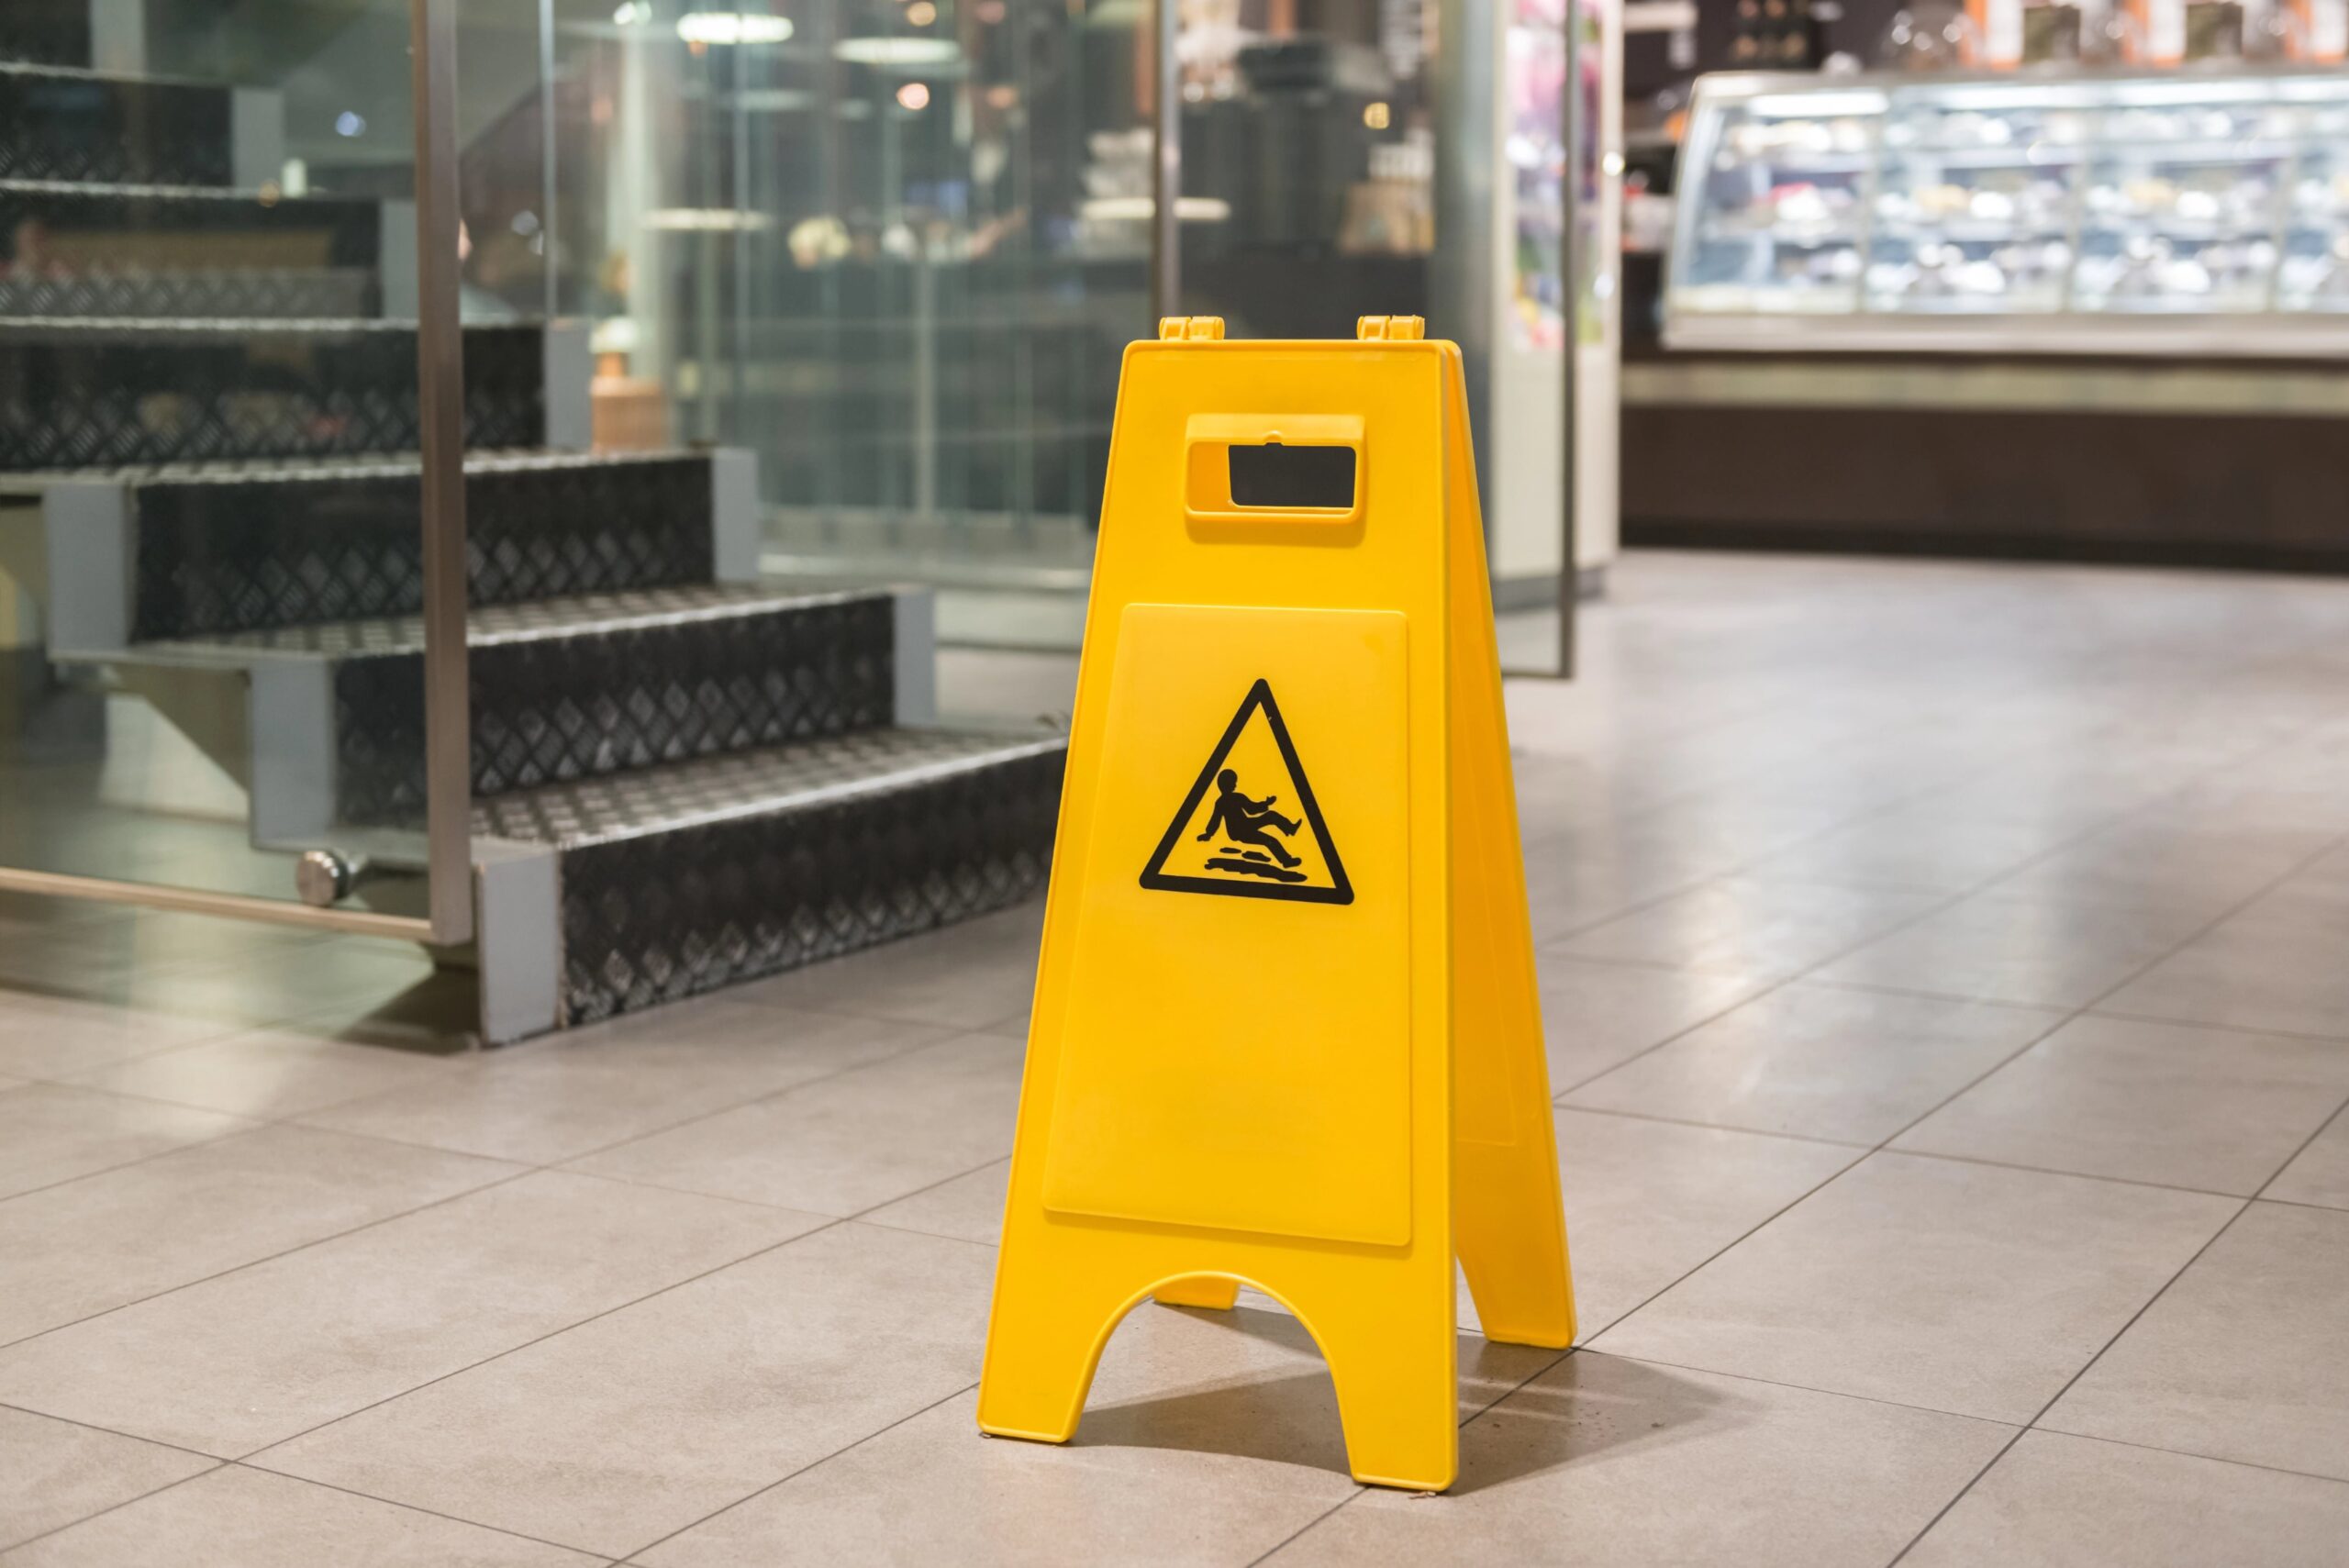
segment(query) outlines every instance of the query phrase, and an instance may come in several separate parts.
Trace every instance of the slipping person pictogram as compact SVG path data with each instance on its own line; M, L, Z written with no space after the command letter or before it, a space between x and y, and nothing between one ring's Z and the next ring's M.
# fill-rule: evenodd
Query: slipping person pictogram
M1267 851L1281 870L1265 866L1265 855L1230 847L1207 862L1211 868L1300 883L1305 878L1292 870L1300 861L1264 830L1275 827L1281 833L1293 837L1303 824L1272 810L1278 795L1256 802L1239 791L1237 772L1227 768L1217 775L1220 791L1205 832L1197 835L1197 841L1209 841L1220 836Z
M1202 769L1142 873L1141 886L1152 889L1340 904L1352 903L1353 891L1268 682L1255 681ZM1241 788L1243 778L1254 789L1275 784L1260 797ZM1288 801L1293 817L1279 808Z

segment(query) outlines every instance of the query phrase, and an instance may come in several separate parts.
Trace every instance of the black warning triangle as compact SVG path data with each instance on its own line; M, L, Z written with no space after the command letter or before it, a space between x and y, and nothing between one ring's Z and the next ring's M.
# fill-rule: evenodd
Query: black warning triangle
M1146 889L1341 905L1353 903L1353 890L1267 680L1256 680L1186 794L1139 879ZM1266 787L1269 754L1256 751L1256 776L1244 776L1226 765L1256 717L1260 715L1294 794L1294 819L1276 809L1284 786Z

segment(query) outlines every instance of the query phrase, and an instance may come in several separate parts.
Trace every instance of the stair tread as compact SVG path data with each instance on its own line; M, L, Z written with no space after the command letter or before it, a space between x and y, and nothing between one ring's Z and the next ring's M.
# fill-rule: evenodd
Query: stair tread
M414 334L418 325L415 318L363 317L250 317L187 318L129 317L46 317L0 318L0 339L239 339L256 335L317 336L330 334L342 336ZM501 321L465 323L466 331L545 327L545 321L533 317Z
M0 475L0 494L12 489L32 490L62 482L155 485L331 483L419 474L422 467L418 453L405 452L263 459L243 458L92 469L30 471ZM602 452L529 448L468 450L463 458L467 474L588 469L708 458L709 450L684 448Z
M704 826L915 785L1065 748L1064 735L1035 729L890 727L763 749L721 754L523 790L473 803L473 835L573 849Z
M67 181L8 177L0 179L0 195L187 201L265 206L274 209L317 207L379 208L384 198L323 192L291 195L242 187L169 183Z
M474 607L468 617L468 645L481 647L765 613L780 609L845 603L885 595L883 589L817 589L793 584L717 584L672 587ZM278 628L212 637L155 640L133 645L132 654L206 659L304 655L334 658L420 653L425 642L421 616L399 616Z

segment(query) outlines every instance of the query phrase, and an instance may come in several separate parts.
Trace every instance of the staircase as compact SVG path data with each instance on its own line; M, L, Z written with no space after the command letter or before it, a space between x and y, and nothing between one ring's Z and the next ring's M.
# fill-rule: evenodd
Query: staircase
M242 787L252 844L288 858L326 851L333 895L406 913L420 909L425 795L421 585L413 210L401 203L282 191L282 109L268 90L102 73L54 58L87 43L63 24L12 33L28 57L0 65L0 490L39 504L47 657L139 695ZM919 590L821 591L759 578L759 490L751 455L731 450L588 453L586 337L575 323L522 321L464 328L472 789L483 1037L494 1042L600 1018L826 958L1009 904L1042 886L1064 754L1056 735L937 724L930 599Z

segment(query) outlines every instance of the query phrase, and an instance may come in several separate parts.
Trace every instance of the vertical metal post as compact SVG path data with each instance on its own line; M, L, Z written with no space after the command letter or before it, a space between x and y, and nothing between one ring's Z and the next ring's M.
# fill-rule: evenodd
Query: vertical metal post
M1180 70L1176 53L1180 29L1179 0L1153 0L1153 87L1151 242L1149 284L1152 336L1157 319L1184 314L1181 304L1179 203L1182 183Z
M459 299L459 209L456 135L455 0L411 0L418 303L417 369L421 491L429 906L434 941L446 945L463 943L474 934L470 842L470 754L462 357Z
M544 296L542 313L551 319L561 313L558 262L557 116L555 73L555 30L554 0L539 0L539 70L541 130L541 195L540 221Z
M1578 600L1578 530L1580 462L1579 355L1583 297L1583 270L1580 239L1584 195L1585 145L1590 128L1584 124L1581 58L1583 0L1564 0L1564 77L1561 99L1561 139L1565 169L1560 188L1563 209L1560 246L1562 348L1563 468L1557 674L1570 680L1575 673Z

